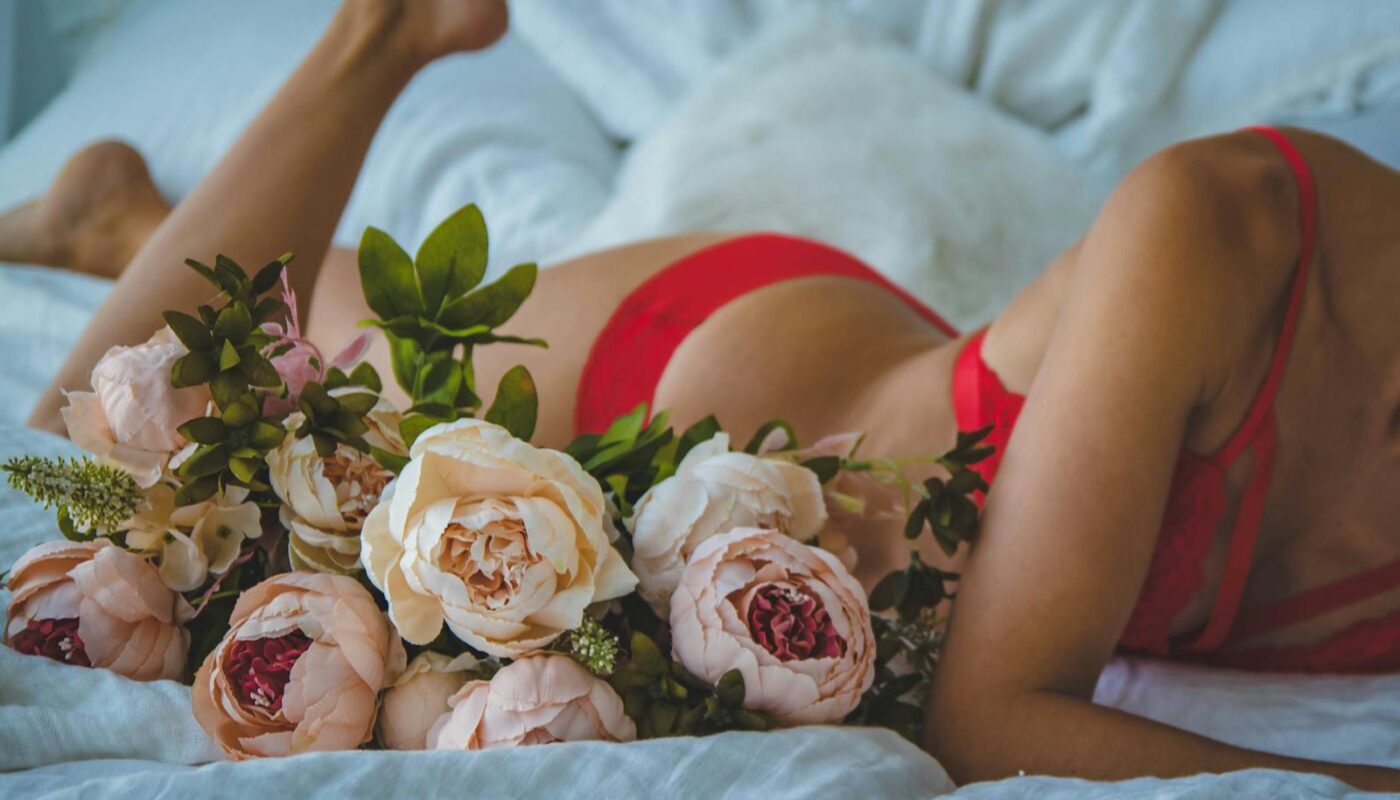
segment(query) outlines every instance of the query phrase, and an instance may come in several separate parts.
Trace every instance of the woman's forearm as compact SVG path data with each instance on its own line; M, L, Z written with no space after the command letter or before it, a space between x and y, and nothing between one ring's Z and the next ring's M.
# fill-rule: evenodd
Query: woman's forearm
M1020 773L1060 775L1102 780L1124 780L1141 776L1173 777L1264 768L1330 775L1361 789L1400 791L1400 770L1364 765L1339 764L1288 757L1237 747L1055 691L1036 691L1005 698L984 698L931 705L925 725L925 748L936 755L959 783L1002 778Z

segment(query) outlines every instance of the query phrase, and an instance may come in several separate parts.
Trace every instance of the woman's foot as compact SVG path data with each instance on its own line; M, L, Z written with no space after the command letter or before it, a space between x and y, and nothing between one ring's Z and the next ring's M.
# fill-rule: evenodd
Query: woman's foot
M85 148L67 162L45 196L0 215L0 260L63 267L115 279L171 209L154 185L143 158L131 146L115 141L103 141Z
M507 30L509 14L505 0L348 0L341 8L341 21L368 38L361 41L388 44L404 63L415 69L441 57L457 52L481 50L495 43Z

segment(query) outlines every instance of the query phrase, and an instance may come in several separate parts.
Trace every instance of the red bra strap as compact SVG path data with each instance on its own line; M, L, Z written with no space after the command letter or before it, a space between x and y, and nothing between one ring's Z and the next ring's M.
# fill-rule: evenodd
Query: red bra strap
M1223 467L1228 467L1249 446L1271 408L1284 372L1305 293L1307 278L1314 248L1317 210L1317 201L1314 178L1304 157L1282 133L1270 127L1257 126L1248 129L1266 136L1281 153L1295 176L1300 205L1301 229L1299 255L1287 311L1269 370L1243 422L1215 457Z
M1300 206L1301 242L1289 302L1279 339L1267 374L1243 422L1214 458L1224 470L1252 445L1254 456L1251 477L1240 503L1232 529L1224 575L1206 627L1185 646L1194 651L1216 650L1230 634L1248 578L1269 487L1276 446L1276 432L1273 414L1273 403L1282 379L1305 294L1307 278L1314 248L1317 205L1315 182L1307 162L1293 144L1277 130L1267 127L1254 127L1249 129L1267 137L1284 157L1296 179Z
M1253 443L1254 460L1252 473L1234 520L1224 574L1206 626L1196 637L1185 645L1188 650L1207 652L1217 649L1230 633L1247 583L1268 492L1276 446L1276 432L1271 409L1266 409L1264 420Z
M1230 641L1246 641L1256 636L1312 619L1400 587L1400 558L1383 565L1303 592L1242 616L1238 624L1233 627Z

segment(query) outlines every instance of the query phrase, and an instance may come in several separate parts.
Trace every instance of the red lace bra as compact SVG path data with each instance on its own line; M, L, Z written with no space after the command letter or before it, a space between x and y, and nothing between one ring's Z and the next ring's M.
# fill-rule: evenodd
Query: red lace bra
M1125 651L1199 660L1252 669L1328 672L1370 672L1400 670L1400 612L1361 623L1320 644L1304 648L1221 648L1343 607L1400 585L1400 560L1339 582L1316 588L1266 608L1239 613L1267 493L1275 443L1273 400L1283 373L1303 295L1314 238L1316 201L1310 169L1295 148L1277 131L1259 128L1279 149L1294 171L1302 200L1302 248L1284 328L1270 370L1244 422L1221 451L1208 458L1182 452L1149 573L1120 645ZM854 257L819 243L775 233L736 237L693 253L657 272L624 299L596 339L582 373L576 397L575 427L578 432L602 432L613 419L652 397L668 361L686 336L717 310L745 294L785 280L818 276L838 276L874 283L895 294L931 325L952 338L959 333L936 313ZM970 430L995 422L992 438L998 453L978 466L990 483L1025 399L1007 390L981 357L981 332L970 339L960 353L954 375L953 398L959 427ZM1224 473L1247 449L1254 453L1253 473L1235 518L1223 580L1205 628L1187 637L1170 637L1170 625L1203 584L1203 566L1219 523L1228 513Z
M1301 200L1301 248L1283 328L1268 373L1241 425L1220 450L1208 458L1184 451L1179 456L1153 557L1140 596L1119 642L1122 650L1257 670L1317 672L1374 672L1400 669L1400 612L1360 623L1323 642L1303 647L1232 647L1264 633L1303 622L1400 586L1400 560L1311 590L1261 609L1240 610L1269 486L1276 441L1273 401L1280 385L1302 305L1315 236L1317 205L1314 181L1305 159L1284 136L1272 128L1253 128L1274 143L1294 171ZM980 355L985 330L971 338L958 357L954 377L954 402L959 428L970 430L994 423L991 441L997 448L993 456L976 466L990 483L1026 398L1006 390ZM1204 628L1182 638L1169 635L1172 623L1204 584L1204 565L1221 521L1227 517L1226 472L1246 450L1253 453L1252 472L1233 522L1221 584Z

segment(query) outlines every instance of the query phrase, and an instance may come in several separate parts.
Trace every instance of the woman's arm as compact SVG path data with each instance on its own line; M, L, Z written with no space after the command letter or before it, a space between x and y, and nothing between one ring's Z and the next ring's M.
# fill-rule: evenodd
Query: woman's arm
M1328 773L1361 786L1400 786L1400 772L1291 759L1235 747L1091 703L1092 693L1136 602L1151 559L1174 467L1194 413L1208 406L1235 371L1272 336L1298 247L1296 198L1279 179L1280 161L1261 156L1260 143L1232 136L1177 147L1143 164L1115 193L1083 243L1058 321L987 504L982 531L964 573L929 711L927 744L958 780L981 780L1027 771L1113 780L1144 775L1171 776L1264 767Z

